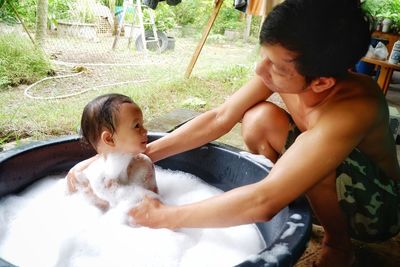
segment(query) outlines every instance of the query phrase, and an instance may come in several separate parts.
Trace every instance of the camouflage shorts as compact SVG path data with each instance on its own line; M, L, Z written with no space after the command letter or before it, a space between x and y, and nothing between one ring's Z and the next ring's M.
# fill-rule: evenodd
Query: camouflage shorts
M337 167L336 172L337 177L336 186L339 204L347 218L351 236L356 239L369 242L385 240L397 234L400 230L400 181L395 181L387 177L370 159L357 149L354 149L346 159ZM283 153L293 144L300 132L293 123L288 135Z

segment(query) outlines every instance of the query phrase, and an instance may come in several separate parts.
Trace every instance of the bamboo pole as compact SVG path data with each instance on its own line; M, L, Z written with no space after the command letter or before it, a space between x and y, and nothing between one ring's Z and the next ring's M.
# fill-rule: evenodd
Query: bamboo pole
M34 40L30 34L27 28L19 14L14 6L11 1L6 0L10 5L18 19L21 23L25 31L28 35L33 44L36 46L36 44Z
M223 1L224 0L215 0L215 5L212 13L205 28L204 28L201 40L200 40L190 62L188 66L185 74L185 78L189 78L196 62L203 47L210 31L213 25L222 5Z

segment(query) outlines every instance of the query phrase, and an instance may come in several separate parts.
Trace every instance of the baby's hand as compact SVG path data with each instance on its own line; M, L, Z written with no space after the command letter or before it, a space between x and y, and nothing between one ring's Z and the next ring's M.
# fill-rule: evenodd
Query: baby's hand
M78 187L86 188L86 187L90 186L88 180L81 176L85 176L80 172L76 170L72 169L68 172L68 173L66 177L68 190L69 193L75 193L78 189Z
M78 163L69 171L66 177L68 190L69 193L73 193L77 191L78 187L85 188L90 187L89 181L83 172L88 166L98 158L98 155Z
M94 194L92 195L93 201L94 203L96 207L97 207L104 212L106 212L110 207L110 206L109 202L98 197L96 197L98 196Z
M118 186L118 180L116 179L105 179L104 182L104 186L107 188L115 187Z

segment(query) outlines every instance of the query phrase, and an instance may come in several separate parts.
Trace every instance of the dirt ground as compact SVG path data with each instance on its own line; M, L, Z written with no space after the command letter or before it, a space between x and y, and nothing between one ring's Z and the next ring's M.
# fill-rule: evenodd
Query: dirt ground
M368 243L353 241L354 247L355 247L356 261L352 267L400 267L400 234L395 237L382 243ZM312 263L318 260L318 256L320 251L320 246L323 235L323 229L319 226L313 224L312 234L306 250L303 255L295 265L295 267L307 267L312 266Z

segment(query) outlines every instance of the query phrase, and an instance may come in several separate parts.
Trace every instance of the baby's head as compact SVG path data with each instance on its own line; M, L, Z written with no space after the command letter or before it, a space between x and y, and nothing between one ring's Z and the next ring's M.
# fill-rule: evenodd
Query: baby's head
M86 141L99 153L108 153L113 152L139 154L145 151L147 142L147 131L143 125L143 116L141 110L136 103L133 102L132 99L124 95L112 93L99 96L88 103L84 108L81 120L81 132L82 138Z

